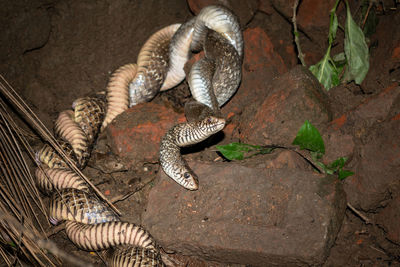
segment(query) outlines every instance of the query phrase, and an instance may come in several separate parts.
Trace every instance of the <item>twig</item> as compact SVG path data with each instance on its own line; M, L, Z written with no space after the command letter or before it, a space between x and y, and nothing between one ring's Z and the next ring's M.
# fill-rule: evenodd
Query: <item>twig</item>
M126 199L131 196L137 192L141 190L149 184L155 180L153 179L132 191L129 191L129 192L122 195L119 195L114 197L110 200L114 205L117 202L122 201Z
M362 28L363 30L367 19L369 15L369 13L373 5L373 2L371 1L370 0L368 8L363 21L362 26Z
M363 220L366 224L372 224L372 223L369 218L364 215L359 211L353 207L350 203L347 203L347 207Z
M292 20L294 31L294 39L298 52L298 57L302 65L306 67L307 66L305 63L304 59L304 55L302 52L300 44L299 35L298 31L297 26L296 18L297 8L299 4L299 0L296 0L293 7L293 15Z
M13 88L5 79L1 74L0 77L0 92L14 104L17 109L26 117L28 121L34 129L38 132L40 136L50 144L60 155L70 168L74 171L83 179L84 179L100 198L105 202L119 215L121 215L120 211L112 204L92 182L78 169L72 161L65 153L60 146L57 141L48 129L44 125L36 115L30 108L23 100Z

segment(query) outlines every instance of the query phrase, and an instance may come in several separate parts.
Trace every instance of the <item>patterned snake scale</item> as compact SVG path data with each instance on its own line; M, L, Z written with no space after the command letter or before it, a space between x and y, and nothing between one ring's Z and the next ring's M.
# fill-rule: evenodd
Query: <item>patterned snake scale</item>
M166 266L162 261L160 254L155 253L153 250L145 249L137 247L117 247L112 249L107 253L111 254L107 257L109 259L108 263L110 266L133 267L155 267L157 266L162 267Z
M186 163L180 154L180 147L192 145L200 142L224 128L225 120L221 118L219 108L229 100L236 91L239 85L241 78L241 69L243 49L243 39L238 20L228 9L220 6L208 6L200 11L194 24L194 30L191 45L191 50L199 50L199 48L203 48L205 52L205 57L194 64L188 76L188 82L194 99L205 106L212 111L211 114L216 116L199 117L197 124L191 122L180 124L170 129L161 141L160 150L160 164L165 173L179 184L189 190L198 190L198 180L196 176ZM185 115L193 119L191 108L185 107Z
M35 172L38 187L45 193L51 195L49 205L49 219L52 224L56 224L61 221L66 221L66 232L68 236L79 248L89 250L98 250L107 249L119 245L126 245L130 247L137 247L150 252L142 255L158 255L159 251L154 240L149 233L139 226L126 222L121 222L117 214L104 202L99 199L89 188L85 181L68 167L68 165L56 151L50 145L46 144L36 153L36 160L41 163L41 168L37 168ZM100 93L92 97L85 97L75 100L72 106L73 110L61 112L56 122L55 131L60 139L58 141L63 151L75 162L78 167L82 168L86 165L85 160L89 159L83 152L89 155L104 119L105 108L104 95ZM72 144L79 144L79 150L73 148ZM80 163L76 158L77 154L82 155ZM146 262L145 257L139 262ZM121 254L121 249L115 251Z
M205 57L194 64L187 78L193 97L196 101L187 103L185 107L185 114L188 121L174 126L164 136L160 145L160 164L165 173L185 188L191 190L198 190L198 179L188 166L180 153L180 148L201 142L224 128L225 120L221 118L220 107L226 103L236 91L240 83L243 52L242 34L237 18L227 9L221 6L207 6L195 17L183 24L174 24L164 28L155 33L145 42L138 56L137 64L126 64L116 70L111 76L106 89L106 98L102 92L91 97L83 97L74 101L72 109L61 112L55 124L55 132L62 149L80 169L84 168L90 156L91 150L99 132L103 131L111 121L129 107L152 99L157 93L174 87L185 79L184 65L188 60L191 51L205 50ZM110 266L165 266L161 258L159 247L149 233L141 227L127 222L122 222L114 211L94 194L83 179L69 168L60 155L46 143L36 154L36 159L43 165L36 170L37 183L41 190L50 195L49 219L53 224L66 220L66 234L79 248L91 251L109 249L106 253Z

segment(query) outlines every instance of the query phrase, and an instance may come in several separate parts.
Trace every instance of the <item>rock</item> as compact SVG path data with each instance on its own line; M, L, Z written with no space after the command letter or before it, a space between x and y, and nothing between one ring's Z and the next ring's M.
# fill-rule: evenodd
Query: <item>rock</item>
M325 125L331 118L331 114L329 101L321 86L314 76L308 70L301 66L293 68L293 69L272 82L271 87L272 89L260 105L253 104L244 111L241 117L240 129L241 133L241 140L246 143L261 145L266 144L271 144L290 145L295 137L302 124L307 120L311 122L315 127L321 131Z
M286 151L284 155L270 155L254 158L245 162L215 163L193 162L189 164L199 176L200 186L198 191L192 192L185 190L161 172L159 181L151 190L146 211L143 215L143 224L166 250L174 250L187 255L194 255L209 260L258 266L274 265L285 266L296 266L321 264L329 253L341 225L346 205L346 198L340 182L334 177L324 177L312 171L299 168L299 163L295 163ZM275 163L265 164L275 157Z
M382 202L390 198L390 188L400 184L398 177L400 177L400 161L398 141L400 138L399 128L400 130L400 120L391 120L377 123L374 128L368 130L368 135L363 140L363 145L358 148L358 157L355 166L351 168L356 174L347 178L344 187L350 203L354 206L366 211L370 210L374 210L382 205Z
M396 243L400 246L400 229L399 225L400 219L400 196L398 196L398 197L394 199L381 211L377 217L378 224L382 226L386 232L387 236L387 238Z
M271 1L259 1L259 3L258 10L268 15L270 15L275 12L273 7L271 3Z
M188 4L191 11L196 15L200 12L200 10L207 6L212 5L221 5L226 7L230 9L238 18L242 28L252 19L258 7L258 1L256 0L245 1L237 0L187 0Z
M396 98L399 99L400 93L400 88L397 83L393 83L378 94L372 96L366 99L359 105L336 118L330 123L333 128L338 129L343 129L354 136L359 138L368 134L368 129L377 122L385 120L385 119L389 114L391 107L397 103ZM398 105L397 113L400 109L400 105Z
M346 163L348 163L352 158L354 154L355 147L355 143L353 135L341 133L340 131L330 129L322 135L323 140L325 145L325 153L323 157L324 164L328 164L341 157L345 157L348 159Z
M123 159L126 166L132 166L138 162L153 162L158 161L159 145L162 138L165 134L173 125L186 121L184 115L176 113L172 110L160 104L150 102L137 105L129 109L125 112L119 115L107 128L107 136L111 147L111 151Z
M379 22L376 28L376 33L370 37L370 43L375 46L370 48L370 68L362 84L363 91L366 93L377 93L386 88L393 82L400 82L400 30L398 26L400 23L400 12L394 12L379 18ZM389 36L385 32L392 32Z
M231 100L226 104L222 110L223 114L230 120L224 131L228 136L232 136L234 138L239 138L239 135L237 131L240 117L239 116L246 108L259 102L266 97L270 89L269 85L275 77L284 73L287 72L287 68L279 54L274 50L274 46L268 36L261 28L258 27L254 28L248 28L243 33L245 45L244 50L244 60L242 70L242 78L240 86L238 90Z
M350 166L355 175L347 178L344 187L350 203L356 207L365 210L373 210L381 206L383 201L387 200L390 196L388 187L397 183L400 172L396 167L400 162L400 158L398 152L398 148L394 140L399 140L400 136L398 130L400 126L400 121L396 118L400 112L400 87L395 83L378 94L365 99L361 104L345 113L331 122L329 127L331 132L337 131L339 135L352 135L356 141L356 156ZM337 152L343 145L343 152L348 151L352 145L349 137L347 145L345 139L337 144ZM330 149L335 149L334 141Z

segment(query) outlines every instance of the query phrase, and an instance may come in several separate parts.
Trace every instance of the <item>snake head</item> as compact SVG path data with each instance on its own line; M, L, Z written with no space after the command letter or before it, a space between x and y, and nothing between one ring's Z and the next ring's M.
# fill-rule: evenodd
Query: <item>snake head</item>
M181 177L178 182L180 184L187 189L193 191L198 190L199 185L197 176L191 171L187 169L183 172L183 173Z
M226 122L225 119L216 117L214 116L209 116L207 117L201 121L200 120L199 128L210 135L214 134L218 132L224 128Z

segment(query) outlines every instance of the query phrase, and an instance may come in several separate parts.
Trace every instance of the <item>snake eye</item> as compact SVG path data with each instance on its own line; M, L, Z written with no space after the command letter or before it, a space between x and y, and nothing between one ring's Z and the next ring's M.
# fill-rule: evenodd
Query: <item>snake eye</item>
M206 122L211 124L212 122L212 118L208 118L207 120L208 121Z
M183 176L184 176L185 179L187 179L191 177L190 173L186 172L185 172Z

